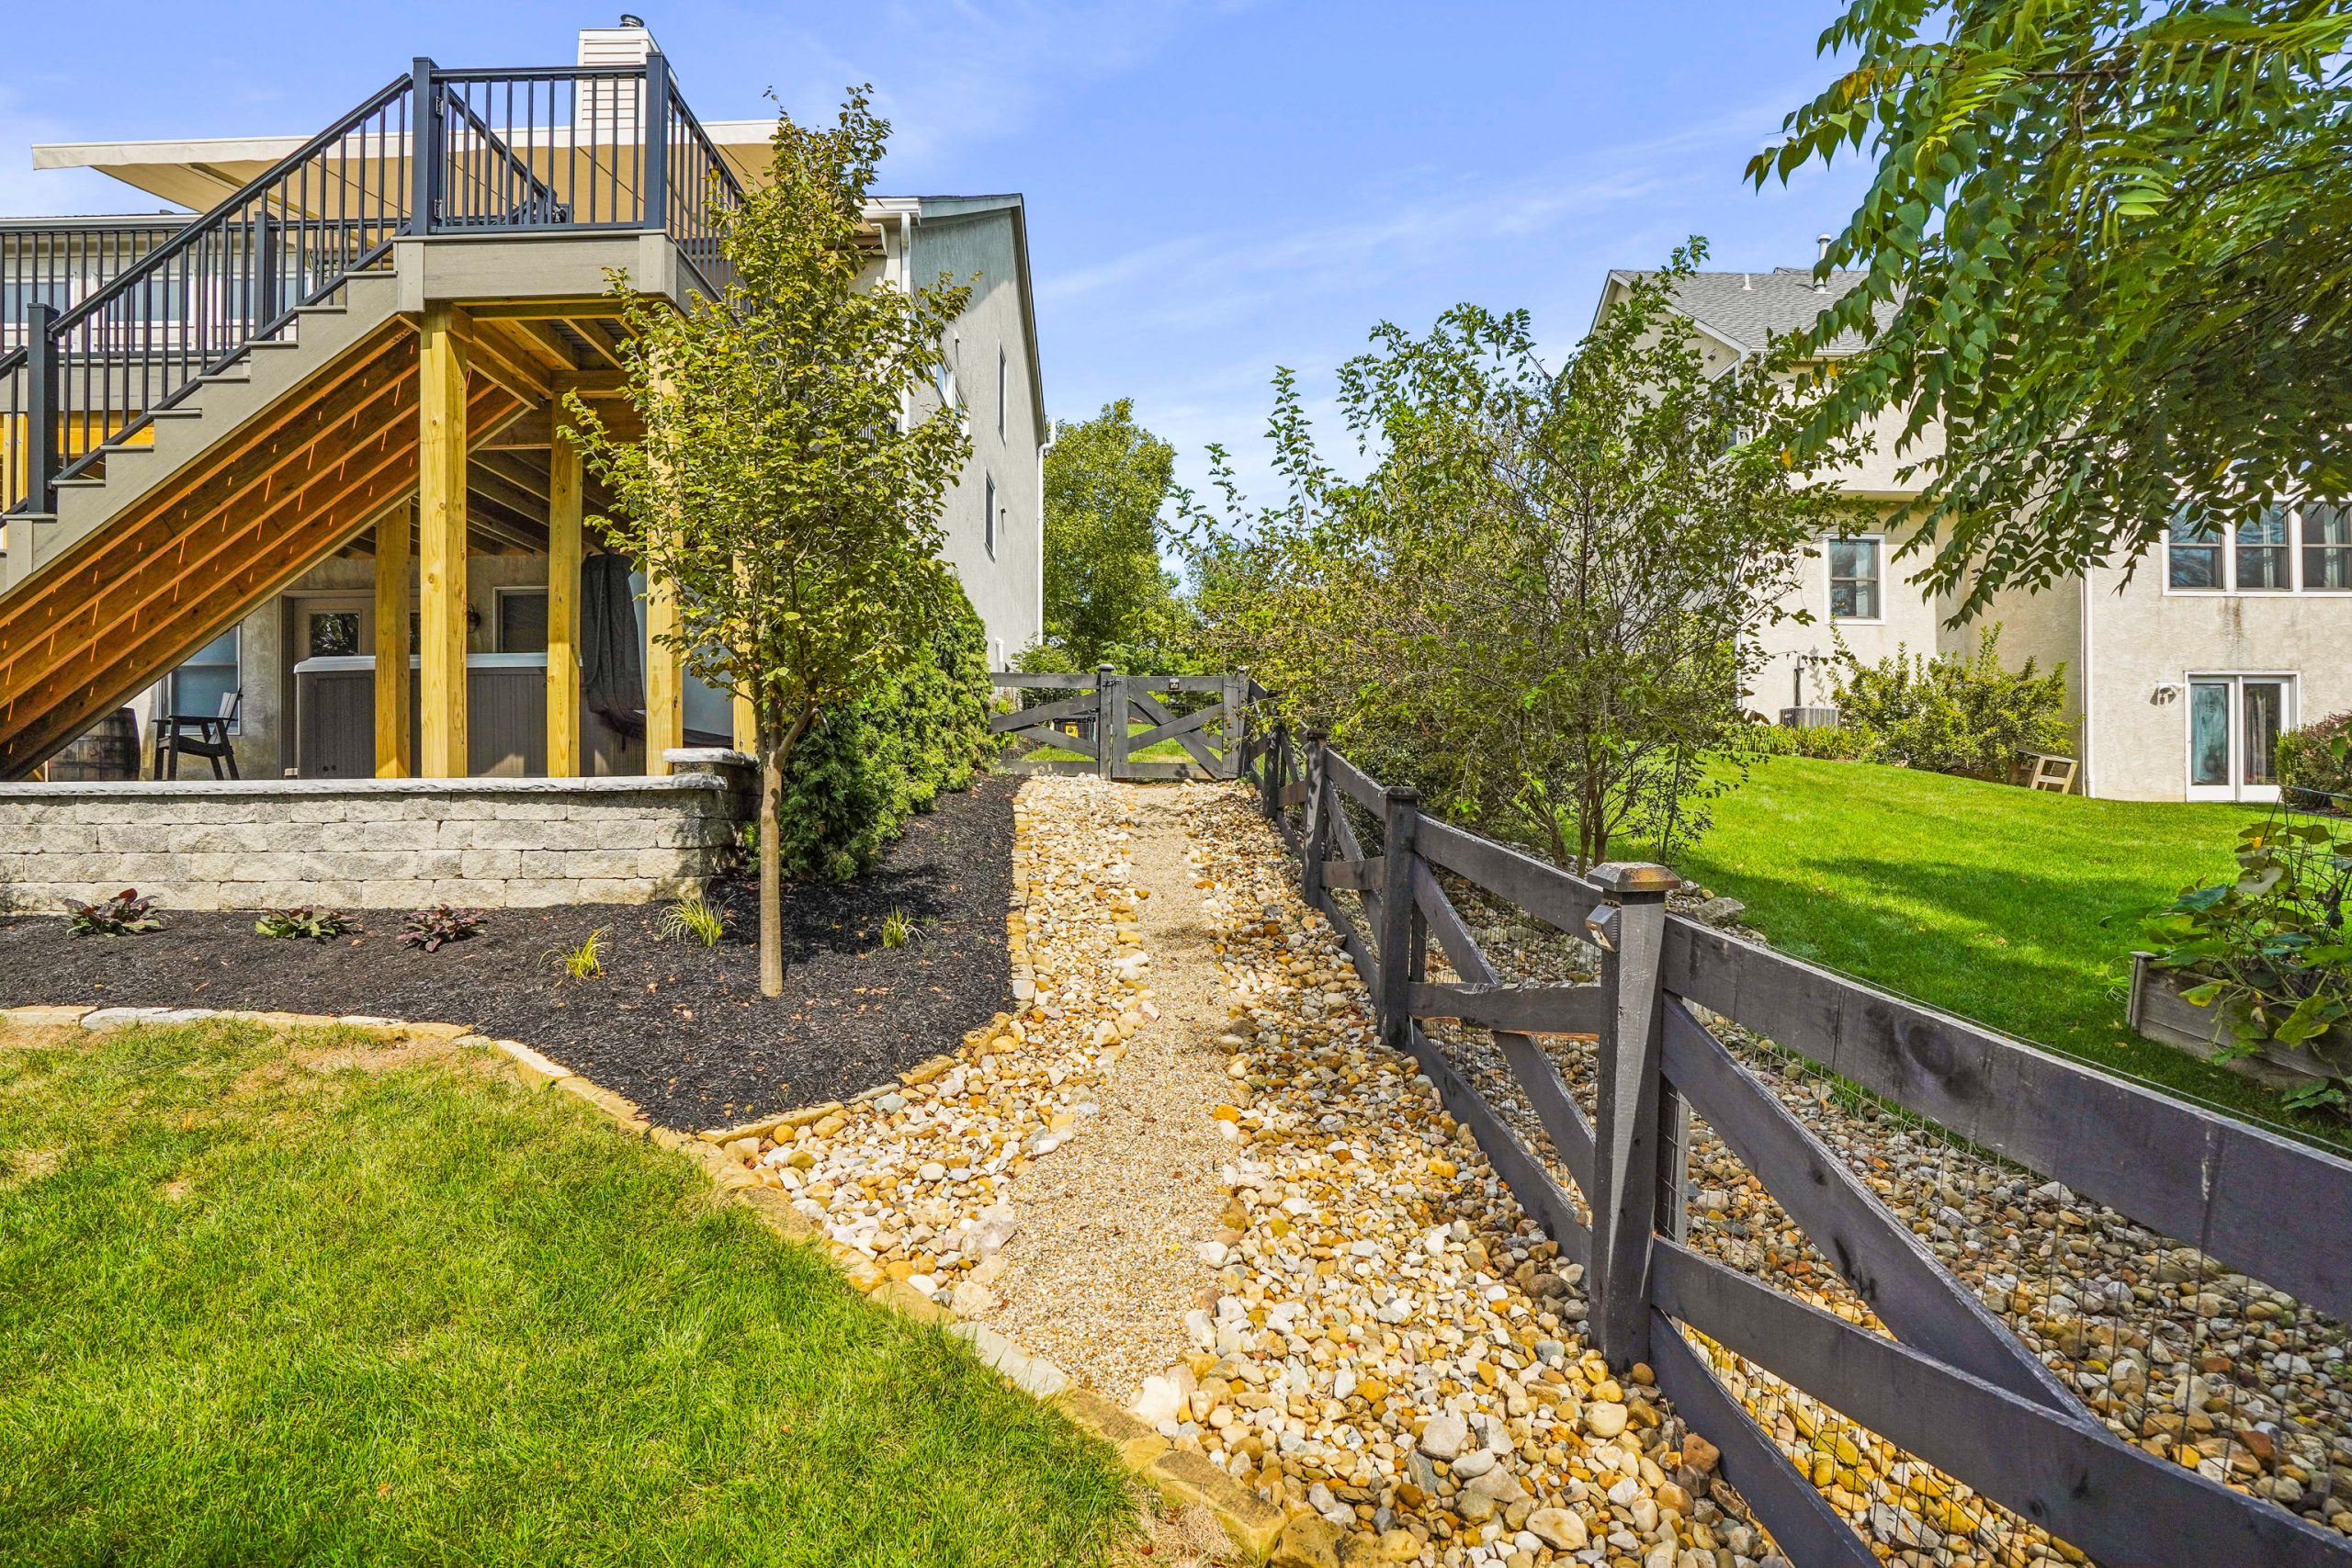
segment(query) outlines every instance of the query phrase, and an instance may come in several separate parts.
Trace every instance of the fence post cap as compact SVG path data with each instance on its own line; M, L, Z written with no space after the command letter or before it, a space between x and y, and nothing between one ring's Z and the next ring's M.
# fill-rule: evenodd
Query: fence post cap
M1610 862L1593 866L1587 874L1587 878L1606 892L1618 895L1645 895L1662 896L1680 886L1680 878L1666 866L1649 863L1626 863Z
M1401 804L1417 804L1420 797L1417 787L1407 784L1383 786L1384 798L1388 802Z

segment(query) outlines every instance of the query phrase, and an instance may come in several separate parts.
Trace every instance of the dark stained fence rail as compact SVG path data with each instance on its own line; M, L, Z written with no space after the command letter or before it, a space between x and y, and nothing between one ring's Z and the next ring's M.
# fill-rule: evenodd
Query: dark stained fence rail
M1300 863L1305 897L1333 926L1372 993L1383 1035L1413 1055L1525 1209L1587 1272L1594 1342L1615 1368L1647 1359L1682 1418L1721 1449L1723 1472L1798 1564L1875 1562L1873 1551L1753 1419L1686 1329L1820 1401L2111 1568L2352 1564L2352 1541L2114 1436L1716 1036L1704 1014L1738 1024L1946 1130L2343 1318L2352 1313L2352 1164L1668 913L1672 875L1657 866L1610 864L1581 879L1506 846L1421 817L1411 791L1388 788L1312 736L1302 750L1278 724L1247 735L1237 769ZM1742 1162L1894 1337L1862 1328L1679 1245L1689 1116L1695 1111ZM1600 949L1602 975L1591 986L1504 986L1437 878L1441 870ZM1489 1031L1593 1219L1419 1024L1441 1018ZM1599 1116L1589 1123L1536 1034L1596 1037ZM1343 801L1382 820L1380 853L1365 854ZM1461 979L1432 983L1424 972L1430 938ZM1357 892L1363 922L1333 894Z
M1012 739L1034 751L1046 747L1080 753L1077 760L1016 755L1001 764L1010 772L1091 775L1126 781L1237 778L1250 704L1263 690L1253 686L1245 674L1169 677L1122 673L1104 666L1091 673L990 672L998 690L1030 692L1069 690L1080 694L992 716L991 731ZM1144 761L1136 753L1168 740L1183 750L1185 761ZM1105 714L1119 716L1117 722L1102 723Z

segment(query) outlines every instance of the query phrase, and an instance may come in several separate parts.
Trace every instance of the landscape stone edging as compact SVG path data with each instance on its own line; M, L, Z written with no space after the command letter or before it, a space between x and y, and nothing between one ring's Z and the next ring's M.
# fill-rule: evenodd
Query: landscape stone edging
M719 1194L749 1209L771 1232L818 1252L861 1294L904 1316L934 1325L971 1344L975 1355L1012 1387L1057 1408L1074 1424L1110 1446L1126 1470L1172 1506L1201 1506L1212 1515L1249 1562L1308 1564L1329 1561L1328 1526L1317 1516L1286 1514L1197 1454L1180 1450L1135 1416L1076 1383L1053 1362L1023 1352L1001 1333L890 1279L855 1249L827 1239L780 1190L763 1185L719 1146L730 1138L754 1134L739 1128L688 1135L653 1124L634 1103L551 1060L524 1043L483 1036L466 1025L359 1015L334 1016L238 1010L32 1006L0 1010L0 1044L11 1030L43 1034L226 1019L281 1027L346 1027L383 1039L442 1039L458 1046L496 1051L525 1089L555 1088L575 1096L622 1132L695 1159ZM820 1117L841 1107L837 1101L747 1125L761 1131ZM898 1081L918 1084L948 1069L956 1058L939 1055L908 1070Z

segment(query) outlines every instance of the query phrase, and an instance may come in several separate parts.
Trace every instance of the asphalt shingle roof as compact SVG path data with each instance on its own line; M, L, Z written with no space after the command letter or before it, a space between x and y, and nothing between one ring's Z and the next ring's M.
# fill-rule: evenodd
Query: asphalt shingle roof
M1867 275L1859 271L1833 272L1826 291L1816 291L1811 268L1779 267L1768 272L1701 272L1676 283L1671 295L1678 308L1710 330L1750 353L1766 349L1769 335L1783 335L1804 330L1835 300L1862 282ZM1832 353L1849 352L1859 344L1850 333L1830 347ZM1626 280L1650 275L1623 270L1614 276ZM1890 315L1892 308L1883 305L1876 311L1882 322Z

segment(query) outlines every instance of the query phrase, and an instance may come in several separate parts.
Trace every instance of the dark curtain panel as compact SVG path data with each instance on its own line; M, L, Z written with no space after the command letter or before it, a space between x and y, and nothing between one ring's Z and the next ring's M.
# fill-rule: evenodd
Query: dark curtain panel
M632 739L643 737L646 702L638 626L628 559L619 554L592 554L583 558L581 607L582 705L617 732Z

